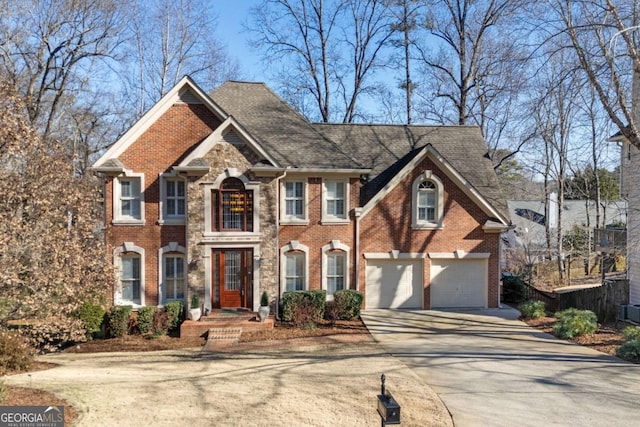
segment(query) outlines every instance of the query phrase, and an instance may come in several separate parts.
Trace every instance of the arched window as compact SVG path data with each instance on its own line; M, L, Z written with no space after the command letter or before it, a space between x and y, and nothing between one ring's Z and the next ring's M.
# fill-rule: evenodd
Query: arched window
M239 178L231 177L223 181L218 190L214 190L213 195L214 200L213 209L214 226L216 231L253 231L253 191L247 191L243 183Z
M436 210L437 204L436 200L437 192L436 186L433 181L425 180L420 183L418 187L417 203L418 217L418 222L428 222L432 223L435 222L436 216Z
M412 222L413 228L441 228L443 225L443 186L441 180L430 171L425 171L413 181L413 210L412 214L413 218Z
M349 258L350 248L338 240L332 240L330 243L322 247L322 287L327 293L327 299L331 300L335 292L339 290L349 289Z

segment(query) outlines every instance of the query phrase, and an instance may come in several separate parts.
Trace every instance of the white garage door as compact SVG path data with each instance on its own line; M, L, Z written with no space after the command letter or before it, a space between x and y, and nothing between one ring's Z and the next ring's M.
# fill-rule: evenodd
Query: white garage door
M423 294L423 260L384 260L368 259L366 270L366 308L422 308Z
M430 294L431 308L440 308L487 307L487 259L473 259L469 260L457 259L431 259L431 275Z

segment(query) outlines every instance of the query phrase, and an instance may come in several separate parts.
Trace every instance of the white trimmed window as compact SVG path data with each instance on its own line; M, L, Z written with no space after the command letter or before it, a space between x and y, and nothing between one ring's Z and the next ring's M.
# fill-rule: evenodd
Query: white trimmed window
M346 181L324 180L323 215L323 221L332 222L343 222L347 221L348 202L348 186Z
M345 270L346 258L344 252L334 252L327 255L327 294L332 295L336 291L345 289Z
M290 252L285 255L285 291L296 291L305 289L305 254L301 252Z
M436 209L437 205L436 200L437 191L436 186L433 181L425 180L420 183L418 187L417 203L418 215L418 222L424 222L431 223L435 222L436 216Z
M135 245L131 242L126 242L122 245L114 248L114 264L117 272L118 282L114 294L114 305L131 305L135 307L143 306L145 297L144 292L145 279L144 258L145 253L144 249Z
M331 243L322 247L322 287L327 293L327 299L332 299L334 293L338 290L349 289L349 254L350 248L338 240L333 240Z
M282 292L289 291L308 290L308 258L309 248L297 241L292 241L280 249L280 258L281 286Z
M184 255L180 254L169 254L164 256L164 275L163 280L164 286L163 299L163 303L174 300L184 300L185 292L185 280Z
M283 184L284 202L283 200L284 210L282 217L284 221L288 221L304 220L306 216L305 189L305 182L301 181L285 181Z
M437 228L442 228L443 212L443 187L442 183L437 176L433 175L431 171L426 171L414 180L412 188L413 194L413 201L412 224L413 228L424 228L428 229Z
M142 175L136 175L134 174L130 176L119 177L114 180L114 217L113 222L124 224L138 224L143 223L144 213L144 203L142 189L144 184Z
M160 199L162 204L161 213L161 221L184 223L186 212L186 183L184 179L173 176L161 176L161 184Z
M122 291L122 303L129 303L135 305L141 305L141 258L139 254L126 254L121 257L121 270L120 279Z
M204 213L205 237L212 237L224 234L229 236L234 235L246 235L250 233L256 236L260 233L260 181L250 181L234 168L228 168L219 175L213 184L207 184L203 185L204 195Z

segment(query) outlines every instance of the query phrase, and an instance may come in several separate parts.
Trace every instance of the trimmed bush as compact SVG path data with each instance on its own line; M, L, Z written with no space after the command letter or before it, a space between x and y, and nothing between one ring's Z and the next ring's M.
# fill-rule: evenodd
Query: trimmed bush
M77 313L77 317L82 321L88 337L92 337L101 332L105 317L106 312L100 305L89 302L85 302L80 308Z
M153 315L152 330L152 337L158 337L162 336L167 335L171 322L170 315L166 311L162 310L156 310Z
M165 304L165 311L167 312L169 321L169 329L172 330L178 329L184 318L184 302L175 300L177 301L171 301Z
M282 298L283 304L283 319L288 322L292 322L296 323L293 318L298 306L304 306L300 313L305 313L309 311L308 316L315 322L321 320L324 316L326 301L326 291L322 290L318 290L314 291L289 291L284 293Z
M347 289L345 290L339 290L334 293L334 300L336 304L338 312L338 318L342 320L350 320L359 317L364 295L355 290Z
M155 306L145 306L139 308L137 314L137 326L140 333L144 335L150 332L154 315L157 310Z
M626 341L639 340L640 342L640 327L636 326L627 326L623 331L624 340Z
M335 301L328 301L325 306L325 309L324 318L332 323L339 319L340 311Z
M4 328L0 328L0 375L4 375L10 372L21 371L25 371L32 365L35 352L34 348L30 346L26 338L21 335L18 331L11 331Z
M594 333L597 329L597 317L594 312L587 310L579 310L574 308L570 308L556 313L555 316L557 320L553 327L553 331L556 336L567 339L576 337L587 334Z
M319 320L316 308L312 304L310 300L306 299L302 299L299 304L294 306L291 315L291 321L295 326L306 329L315 329L317 325L315 323Z
M521 314L524 319L536 319L542 317L546 315L544 302L540 301L530 300L519 305L518 308Z
M640 339L633 339L624 342L616 351L616 355L621 358L628 361L635 362L640 362Z
M130 318L132 310L132 306L128 305L126 306L115 306L111 307L108 317L110 333L111 337L122 337L126 335L128 331L129 323Z
M263 292L261 296L261 301L260 305L264 307L265 306L269 306L269 300L268 295L266 291L263 291Z

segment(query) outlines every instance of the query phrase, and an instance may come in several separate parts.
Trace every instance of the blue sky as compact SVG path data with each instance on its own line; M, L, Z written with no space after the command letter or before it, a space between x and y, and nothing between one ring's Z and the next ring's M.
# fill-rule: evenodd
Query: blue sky
M258 4L261 0L216 0L213 4L213 8L218 17L218 26L217 33L218 37L227 48L230 55L238 60L244 79L254 81L264 81L265 77L260 71L261 68L259 56L251 51L248 40L249 36L242 26L248 19L250 15L250 8Z

